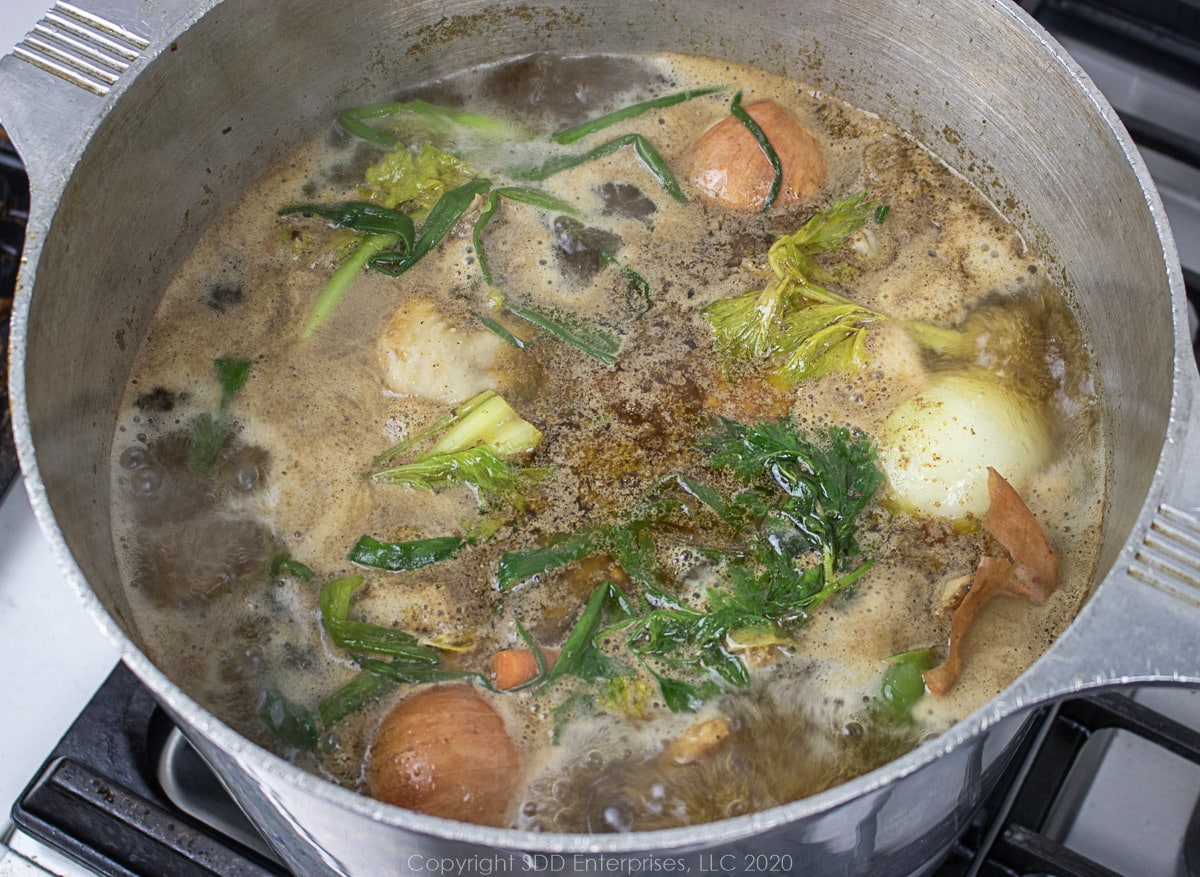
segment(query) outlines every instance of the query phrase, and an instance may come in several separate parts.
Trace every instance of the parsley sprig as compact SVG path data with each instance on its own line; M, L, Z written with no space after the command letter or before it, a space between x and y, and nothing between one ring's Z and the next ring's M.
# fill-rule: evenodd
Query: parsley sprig
M598 624L599 589L570 635L571 641L593 643L619 634L631 656L657 680L665 703L672 709L693 710L723 684L738 686L749 684L750 674L741 653L756 645L783 645L832 596L849 588L871 568L858 543L858 520L883 481L870 440L842 428L829 429L816 442L804 436L789 419L743 424L723 418L703 444L710 468L731 474L738 487L725 493L697 478L681 475L659 481L658 496L648 496L642 513L630 521L551 538L546 545L504 555L498 568L502 588L513 587L588 556L607 552L641 590L638 600L625 600L622 614L606 627ZM720 546L692 544L693 549L712 563L711 580L701 601L688 600L656 564L660 540L677 540L681 531L719 533ZM690 527L679 528L680 512L690 516Z

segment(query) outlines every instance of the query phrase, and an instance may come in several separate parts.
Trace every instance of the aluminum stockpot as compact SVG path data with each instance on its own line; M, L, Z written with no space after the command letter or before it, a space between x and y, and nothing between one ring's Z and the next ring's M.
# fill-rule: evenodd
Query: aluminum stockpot
M58 4L0 66L0 117L29 167L33 207L12 327L11 395L17 444L35 514L84 602L282 858L299 874L520 873L544 870L907 874L924 870L958 835L1005 765L1031 706L1083 689L1140 681L1200 682L1200 480L1191 465L1200 439L1182 276L1161 203L1137 152L1111 109L1073 60L1020 9L1004 0L646 0L523 0L514 4L460 0L81 0ZM206 226L272 163L324 127L339 108L389 98L398 87L470 65L543 50L564 53L668 50L721 56L797 77L908 129L967 175L1044 252L1067 289L1095 353L1110 460L1103 548L1094 591L1075 623L1034 666L965 721L893 763L808 799L721 823L660 832L597 836L531 834L454 823L379 804L305 773L246 741L196 704L143 655L119 582L110 530L109 463L116 409L138 345L165 285Z

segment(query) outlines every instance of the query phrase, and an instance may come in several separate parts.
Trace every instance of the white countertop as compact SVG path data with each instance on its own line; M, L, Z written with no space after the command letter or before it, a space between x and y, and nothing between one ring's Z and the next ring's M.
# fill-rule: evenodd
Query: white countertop
M52 4L48 0L5 0L0 5L0 52L7 54L23 36L31 30L36 22Z
M16 483L0 507L0 667L5 668L0 677L0 797L0 836L8 823L11 806L62 735L118 661L118 651L83 608L63 576L33 516L22 483Z
M0 772L0 837L5 833L12 804L65 731L118 660L118 649L105 637L66 582L34 518L22 483L16 482L0 504L0 668ZM50 0L0 0L0 53L7 54L50 6Z

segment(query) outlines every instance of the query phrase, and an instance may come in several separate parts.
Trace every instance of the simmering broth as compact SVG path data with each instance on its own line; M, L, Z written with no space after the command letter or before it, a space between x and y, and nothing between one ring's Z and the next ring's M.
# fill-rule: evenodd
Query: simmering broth
M802 84L719 60L672 56L522 59L425 86L397 103L358 109L266 176L206 235L166 292L133 371L114 441L115 536L147 654L200 702L243 734L336 782L441 816L539 830L638 831L723 818L806 796L887 761L982 705L1035 659L1072 618L1089 587L1103 502L1102 453L1087 355L1065 300L1019 232L958 175L898 129ZM1057 588L1025 595L1040 532L1008 539L989 465L1011 484L1052 548ZM546 134L657 98L657 105L559 145ZM726 181L774 150L785 172L757 187ZM446 437L497 410L484 435L498 453L481 461L476 438L451 447ZM779 287L780 239L797 240L799 281ZM1002 598L975 605L987 570L1003 565ZM388 208L331 223L321 212L364 202ZM772 443L757 478L728 462ZM808 441L827 466L815 472L793 452ZM748 151L728 145L753 136L765 100L791 122L764 115ZM409 248L392 209L416 217ZM962 674L942 677L951 638ZM422 790L430 773L453 801ZM775 302L780 318L754 323Z

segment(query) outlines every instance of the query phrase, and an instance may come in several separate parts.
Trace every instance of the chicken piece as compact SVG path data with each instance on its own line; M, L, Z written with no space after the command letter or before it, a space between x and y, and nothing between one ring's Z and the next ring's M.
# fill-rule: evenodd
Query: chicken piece
M690 764L715 752L732 732L730 718L720 716L715 718L697 722L691 726L680 736L668 742L663 751L663 757L676 764L682 765Z
M690 178L703 198L734 211L752 211L764 208L774 179L774 170L766 154L748 128L732 114L708 130L692 147L690 159ZM771 101L759 101L746 106L745 110L758 125L779 158L782 170L782 183L775 202L776 206L784 207L802 203L815 195L826 180L826 164L819 145L812 135L794 119L786 109Z
M483 328L473 331L459 328L450 323L434 303L426 299L417 298L405 302L397 308L377 342L378 354L386 386L399 395L420 397L447 404L458 403L486 389L493 389L504 384L506 345L497 335Z

